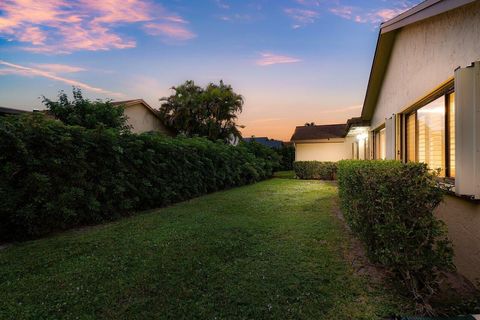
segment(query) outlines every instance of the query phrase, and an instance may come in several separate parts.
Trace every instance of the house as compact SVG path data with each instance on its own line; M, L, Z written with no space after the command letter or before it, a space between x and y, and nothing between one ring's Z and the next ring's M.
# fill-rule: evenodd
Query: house
M140 133L154 131L162 132L168 135L173 135L170 129L166 127L155 110L142 99L134 99L136 100L118 101L112 103L117 106L121 105L125 108L123 113L128 117L127 122L131 127L131 131L135 133Z
M454 244L456 265L460 273L473 281L480 277L480 85L480 1L462 0L428 0L381 25L371 72L360 120L348 129L347 136L357 136L356 141L361 141L368 159L394 159L404 161L415 161L427 163L431 169L438 169L443 182L451 187L450 193L436 211L436 215L447 224L450 238Z
M12 108L0 107L0 116L13 115L17 115L25 113L28 113L29 111L17 109Z
M259 143L270 148L277 149L281 149L283 146L283 141L278 140L270 139L267 137L253 137L249 138L244 138L242 139L246 142L250 142L255 141L253 142Z
M333 124L331 125L315 125L297 126L291 138L291 140L295 148L295 161L338 161L344 159L352 159L352 144L355 138L347 135L347 124Z

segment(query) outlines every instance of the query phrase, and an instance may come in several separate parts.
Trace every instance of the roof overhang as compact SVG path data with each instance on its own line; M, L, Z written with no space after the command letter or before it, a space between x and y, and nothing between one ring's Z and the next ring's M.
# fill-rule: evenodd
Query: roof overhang
M361 116L363 120L370 121L374 113L390 59L396 36L400 29L411 24L427 19L452 10L474 2L477 0L427 0L394 18L382 24L381 24L374 57Z

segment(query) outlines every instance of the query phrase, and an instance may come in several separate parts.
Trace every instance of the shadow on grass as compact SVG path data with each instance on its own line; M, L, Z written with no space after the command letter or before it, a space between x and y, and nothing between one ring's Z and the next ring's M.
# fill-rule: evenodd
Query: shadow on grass
M295 175L294 171L279 171L274 173L274 178L285 179L295 179Z

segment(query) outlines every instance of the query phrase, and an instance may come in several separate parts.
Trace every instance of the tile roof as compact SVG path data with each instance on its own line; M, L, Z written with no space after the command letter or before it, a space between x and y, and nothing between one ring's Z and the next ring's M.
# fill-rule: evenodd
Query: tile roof
M322 139L339 138L343 138L345 137L347 125L345 124L333 124L331 125L324 125L302 126L297 126L293 135L290 141L315 140Z

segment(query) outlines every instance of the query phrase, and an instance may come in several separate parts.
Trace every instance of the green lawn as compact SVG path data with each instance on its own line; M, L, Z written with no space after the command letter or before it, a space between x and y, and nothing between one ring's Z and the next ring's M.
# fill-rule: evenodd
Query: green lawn
M105 225L67 232L40 240L17 244L0 251L0 319L143 319L147 318L176 319L374 319L400 311L402 300L380 286L367 285L369 279L356 277L341 253L348 248L348 239L332 211L337 191L335 186L327 183L277 178L254 185L217 193Z

